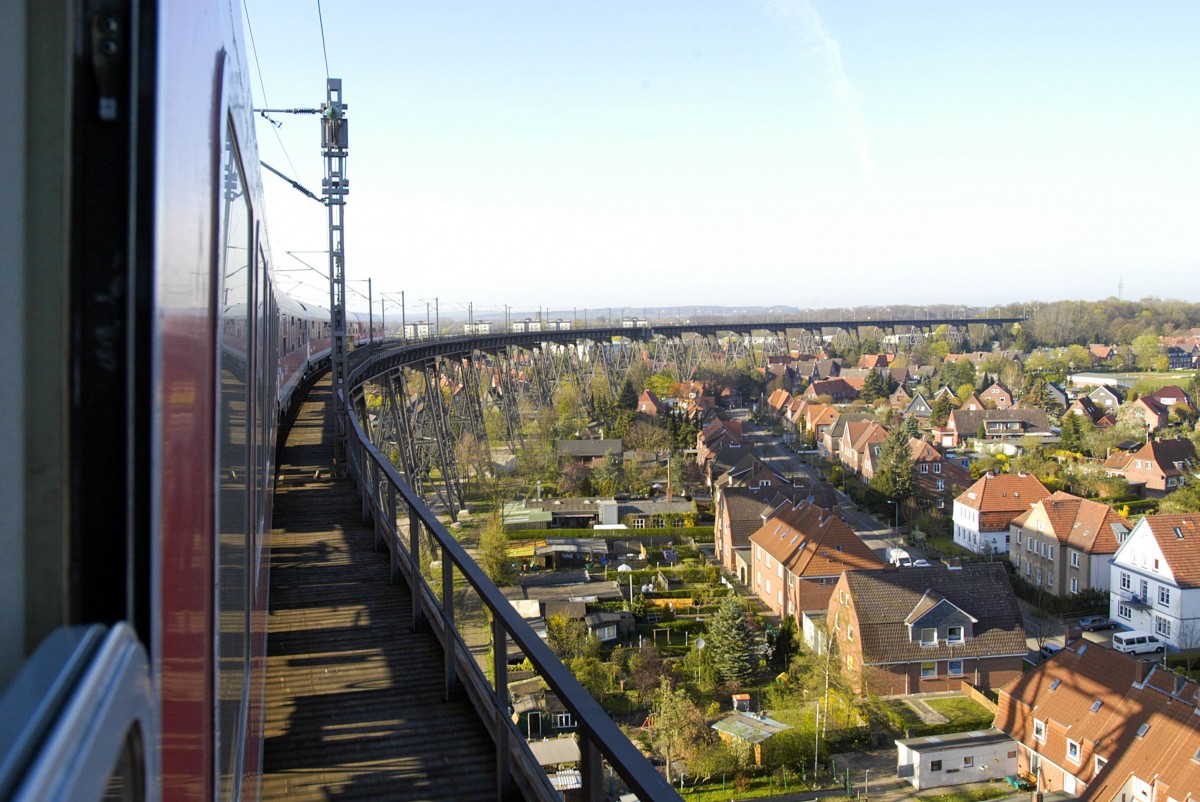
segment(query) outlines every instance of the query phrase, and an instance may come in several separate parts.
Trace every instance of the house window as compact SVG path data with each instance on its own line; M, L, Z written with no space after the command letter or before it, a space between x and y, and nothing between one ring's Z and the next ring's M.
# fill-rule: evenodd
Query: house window
M936 628L922 628L920 635L920 642L922 646L937 646L937 632Z
M1156 633L1165 637L1171 637L1171 620L1160 616L1155 616L1155 629Z
M1072 577L1070 580L1070 593L1079 593L1079 585L1078 578Z
M1021 545L1023 541L1023 532L1020 528L1017 531L1017 545Z
M1170 588L1165 586L1159 586L1158 603L1164 606L1170 606Z
M921 678L935 678L937 675L936 666L936 662L923 662L921 665Z
M575 726L572 716L569 712L564 713L558 713L554 714L554 727L557 729L571 728Z
M948 663L948 675L953 676L963 676L963 660L950 660Z
M1131 576L1125 572L1120 573L1120 588L1124 590L1130 590L1132 586L1131 580Z
M778 562L777 567L777 575L779 579L783 579L783 571L782 564Z
M942 760L932 760L930 763L930 771L942 771Z
M1045 722L1036 718L1034 721L1034 737L1036 741L1045 743L1046 738L1046 731Z
M1071 552L1070 563L1072 567L1076 568L1080 567L1080 556L1078 552Z
M1067 740L1067 759L1074 763L1079 763L1081 759L1081 753L1080 744L1072 740Z
M947 628L947 642L953 644L960 644L964 642L964 628L961 626L952 626Z
M853 626L848 626L847 633L847 639L852 641L854 638L854 630Z
M1131 607L1122 603L1117 606L1117 613L1118 617L1127 620L1131 619L1131 613L1132 615Z
M633 528L638 529L642 529L646 527L646 522L645 518L640 518L633 518Z
M974 766L973 760L973 756L965 756L963 759L963 764L964 768L970 768Z
M920 472L923 474L928 473L928 467L929 467L927 463L922 463L920 467Z
M765 589L768 596L771 592L771 581L769 578L765 580Z
M1054 547L1051 545L1047 545L1047 550L1046 555L1049 561L1054 561Z
M942 467L940 463L935 463L933 466L933 472L936 473L941 473L941 467Z

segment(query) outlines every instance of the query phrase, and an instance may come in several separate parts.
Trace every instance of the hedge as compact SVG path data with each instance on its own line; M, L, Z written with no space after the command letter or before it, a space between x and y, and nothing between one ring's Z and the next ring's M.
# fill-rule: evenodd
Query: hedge
M714 538L714 526L709 525L689 527L672 527L637 529L554 528L550 529L525 529L508 531L509 542L521 540L537 540L561 538L605 538L622 540L639 539L649 537L676 538L681 540L685 538L692 539L699 543L712 543Z

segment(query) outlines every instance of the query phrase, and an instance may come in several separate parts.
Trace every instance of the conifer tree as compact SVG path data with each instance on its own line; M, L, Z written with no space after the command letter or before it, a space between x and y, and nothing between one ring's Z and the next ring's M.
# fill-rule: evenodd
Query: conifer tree
M901 426L892 430L882 445L879 457L879 466L871 482L872 487L892 499L902 501L913 494L913 461L909 438L905 428Z
M757 662L755 654L755 637L745 619L745 614L737 599L732 597L724 600L710 623L706 647L715 670L722 680L744 682L752 676Z

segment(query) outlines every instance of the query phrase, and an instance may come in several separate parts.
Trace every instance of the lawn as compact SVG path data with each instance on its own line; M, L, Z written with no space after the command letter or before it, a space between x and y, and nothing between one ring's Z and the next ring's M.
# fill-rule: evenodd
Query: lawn
M919 546L931 551L935 551L943 555L950 556L975 556L970 552L955 544L952 535L947 534L939 536L927 536Z
M922 802L983 802L987 800L996 799L1013 795L1012 789L1005 785L999 784L994 786L950 792L942 792L931 795L919 795L915 797Z
M809 785L801 781L798 775L789 771L786 782L782 781L779 775L754 777L750 780L748 789L742 790L735 789L732 777L723 783L719 780L693 787L685 786L681 796L688 802L727 802L735 799L740 800L775 796L779 794L800 792L810 790ZM846 797L841 796L822 797L822 802L845 802Z
M926 703L936 711L947 717L960 731L987 728L991 726L994 718L994 714L973 700L964 697L926 698Z

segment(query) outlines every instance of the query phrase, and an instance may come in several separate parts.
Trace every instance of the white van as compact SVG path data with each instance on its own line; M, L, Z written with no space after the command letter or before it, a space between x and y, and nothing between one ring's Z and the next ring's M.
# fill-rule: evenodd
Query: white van
M1164 644L1156 635L1139 631L1115 632L1112 638L1113 648L1118 651L1134 654L1160 652L1164 650Z

